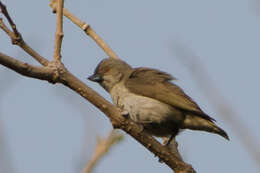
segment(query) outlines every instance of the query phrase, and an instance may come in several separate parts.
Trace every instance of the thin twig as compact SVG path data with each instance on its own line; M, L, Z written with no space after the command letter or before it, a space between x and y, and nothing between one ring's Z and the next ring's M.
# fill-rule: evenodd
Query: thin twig
M61 51L62 39L64 35L63 30L63 12L64 0L56 0L58 1L57 3L57 7L56 24L56 28L55 39L54 56L54 60L60 61L61 59Z
M5 5L0 1L0 5L1 11L7 19L8 21L8 22L12 28L13 31L16 36L16 37L20 37L20 34L16 28L16 26L14 22L12 20L7 10Z
M87 164L83 171L83 173L91 173L93 169L101 158L110 150L110 148L116 144L117 144L123 139L123 135L119 133L115 130L112 130L109 134L105 139L98 137L96 146L93 154L91 158Z
M12 40L16 38L15 37L14 33L10 30L9 29L4 23L2 18L0 18L0 27L5 33L6 31L6 33Z
M26 43L23 39L21 35L18 31L15 24L14 23L9 14L4 4L0 1L0 7L4 16L6 17L13 30L12 32L4 23L2 18L1 20L0 18L0 27L10 38L12 42L12 44L17 45L30 55L37 61L44 66L47 66L49 62L48 60L41 56Z
M95 32L90 25L82 21L74 15L71 13L65 8L63 10L63 15L73 22L75 24L81 28L85 33L93 39L96 43L108 56L112 58L119 59L115 52L111 49L107 43ZM53 10L53 12L56 12L56 1L54 0L52 0L50 4L50 6Z

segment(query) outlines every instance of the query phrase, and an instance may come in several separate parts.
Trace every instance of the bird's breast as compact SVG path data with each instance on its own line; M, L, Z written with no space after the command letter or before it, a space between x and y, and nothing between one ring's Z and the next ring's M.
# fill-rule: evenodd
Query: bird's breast
M122 84L117 84L111 89L110 94L115 105L116 105L122 109L127 111L130 115L130 118L137 122L142 123L161 123L161 122L170 120L171 121L177 122L183 119L183 116L181 112L173 107L169 105L152 98L147 97L139 95L129 92L129 90Z

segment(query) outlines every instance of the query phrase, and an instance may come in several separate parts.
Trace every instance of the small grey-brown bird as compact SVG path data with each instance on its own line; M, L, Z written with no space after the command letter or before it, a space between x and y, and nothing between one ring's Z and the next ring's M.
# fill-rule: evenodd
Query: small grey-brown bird
M133 68L122 60L108 58L101 61L96 68L94 74L87 79L98 83L108 92L109 92L115 105L128 113L130 118L143 126L146 131L152 135L160 137L171 137L170 139L176 136L181 129L200 130L218 134L229 140L228 134L214 123L215 120L201 110L199 106L188 96L184 92L180 87L170 82L171 80L175 80L175 78L164 72L155 69L142 67L138 68Z

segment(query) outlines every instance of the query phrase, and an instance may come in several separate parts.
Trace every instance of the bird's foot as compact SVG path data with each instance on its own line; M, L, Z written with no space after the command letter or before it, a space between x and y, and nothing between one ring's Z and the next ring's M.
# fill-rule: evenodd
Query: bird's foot
M175 137L175 135L171 135L170 137L165 139L163 142L163 143L167 148L171 142Z

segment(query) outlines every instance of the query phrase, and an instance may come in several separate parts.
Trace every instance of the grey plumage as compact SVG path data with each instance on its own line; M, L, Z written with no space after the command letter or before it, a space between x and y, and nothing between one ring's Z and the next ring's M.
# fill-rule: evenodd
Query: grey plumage
M155 69L147 68L133 68L123 61L110 58L101 61L97 67L93 75L88 79L99 83L105 90L109 92L115 105L128 112L130 116L134 121L143 125L145 130L153 135L162 137L171 135L175 136L180 129L184 129L201 130L218 134L229 140L229 138L225 131L223 130L214 123L215 120L201 110L197 104L188 96L184 92L182 89L170 81L176 79L168 74Z

